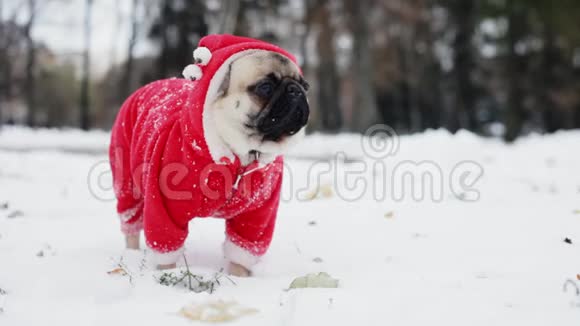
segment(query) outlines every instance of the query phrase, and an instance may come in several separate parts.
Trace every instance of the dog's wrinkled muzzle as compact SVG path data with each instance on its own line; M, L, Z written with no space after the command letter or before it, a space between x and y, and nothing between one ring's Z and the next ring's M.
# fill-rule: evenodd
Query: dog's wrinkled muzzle
M306 93L303 87L299 83L292 79L286 78L280 83L270 101L258 116L257 121L257 129L263 137L263 141L279 141L285 137L293 135L302 129L307 123L309 116L309 106L306 97Z

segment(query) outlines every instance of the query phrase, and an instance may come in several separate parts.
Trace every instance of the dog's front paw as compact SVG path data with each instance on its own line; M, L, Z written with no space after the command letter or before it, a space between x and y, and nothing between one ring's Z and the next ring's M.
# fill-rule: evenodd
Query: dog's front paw
M140 246L140 237L138 233L136 234L126 235L126 248L128 249L139 250Z
M171 263L173 264L158 264L157 267L158 270L163 270L172 269L176 268L176 263Z
M242 277L247 277L251 276L251 271L246 268L243 266L236 263L230 262L228 268L228 273L233 276Z

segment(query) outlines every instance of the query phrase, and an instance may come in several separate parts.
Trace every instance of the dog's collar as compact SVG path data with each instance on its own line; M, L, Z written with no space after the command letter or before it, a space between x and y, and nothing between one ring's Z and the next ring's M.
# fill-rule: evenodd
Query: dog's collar
M248 154L251 161L260 161L261 153L260 151L254 150L250 150Z
M256 150L251 150L245 156L245 158L240 160L242 165L245 166L249 165L255 162L256 162L262 167L267 165L271 163L276 159L277 155L266 153L261 152Z

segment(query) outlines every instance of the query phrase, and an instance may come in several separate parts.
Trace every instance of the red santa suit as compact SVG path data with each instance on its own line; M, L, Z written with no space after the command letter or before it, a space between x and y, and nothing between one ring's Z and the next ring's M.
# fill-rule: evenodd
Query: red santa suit
M178 261L188 232L188 222L195 217L216 217L226 219L226 240L223 247L227 259L249 268L266 252L272 239L281 190L283 163L281 155L270 162L252 162L244 166L240 160L221 139L214 128L212 111L206 108L216 99L220 84L226 74L229 64L249 51L264 50L280 53L296 63L294 56L279 47L258 40L228 35L213 35L203 38L194 54L195 65L188 66L184 72L191 79L172 79L157 81L143 87L130 96L123 105L113 126L110 150L110 159L122 232L133 235L143 229L148 247L152 249L157 264L169 264Z

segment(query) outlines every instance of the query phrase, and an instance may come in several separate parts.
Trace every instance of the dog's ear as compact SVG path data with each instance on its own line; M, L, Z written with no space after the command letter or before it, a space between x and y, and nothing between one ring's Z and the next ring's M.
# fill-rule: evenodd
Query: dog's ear
M218 90L217 94L218 98L219 98L223 97L227 95L230 83L231 72L232 68L232 63L230 63L227 68L227 69L226 73Z

